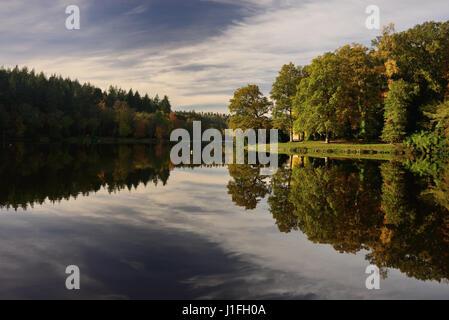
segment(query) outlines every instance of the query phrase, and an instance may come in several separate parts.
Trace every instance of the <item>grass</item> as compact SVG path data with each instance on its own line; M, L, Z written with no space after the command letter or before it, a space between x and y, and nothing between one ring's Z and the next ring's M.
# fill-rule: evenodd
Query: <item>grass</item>
M344 143L336 142L327 144L321 141L308 141L304 142L296 142L278 143L278 154L296 155L294 154L305 155L313 157L327 157L338 158L361 159L389 160L402 152L398 150L401 145L397 144L368 143L364 144L343 142ZM267 145L267 150L269 150L269 145Z

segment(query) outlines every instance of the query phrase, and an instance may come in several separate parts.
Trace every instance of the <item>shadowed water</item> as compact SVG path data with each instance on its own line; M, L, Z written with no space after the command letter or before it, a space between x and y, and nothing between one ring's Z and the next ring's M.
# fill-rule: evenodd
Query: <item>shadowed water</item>
M199 166L172 166L165 146L132 145L110 146L29 146L14 144L0 151L0 298L132 298L167 299L201 298L246 299L425 298L449 298L449 193L449 170L425 170L416 163L385 162L294 157L280 157L281 166L275 173L259 165ZM81 290L67 291L65 267L76 264L81 269ZM365 268L374 263L381 269L381 290L367 290Z

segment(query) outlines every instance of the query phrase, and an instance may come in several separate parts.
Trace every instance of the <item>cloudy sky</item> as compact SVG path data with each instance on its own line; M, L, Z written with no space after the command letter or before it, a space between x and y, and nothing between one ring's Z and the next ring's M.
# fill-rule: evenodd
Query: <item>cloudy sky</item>
M132 88L151 95L168 95L175 109L192 109L204 111L226 111L228 102L234 90L249 83L256 83L267 95L278 71L284 63L308 64L313 57L348 43L357 42L369 45L371 40L379 34L379 30L368 30L365 26L367 5L378 5L382 25L394 22L397 30L403 30L428 20L444 21L449 19L449 1L445 0L313 0L108 0L39 0L33 1L17 0L9 1L1 0L0 5L0 65L7 67L18 65L25 66L50 74L54 73L88 82L105 89L111 84L127 89ZM70 5L78 5L81 13L81 29L68 31L65 27L66 14L64 9Z

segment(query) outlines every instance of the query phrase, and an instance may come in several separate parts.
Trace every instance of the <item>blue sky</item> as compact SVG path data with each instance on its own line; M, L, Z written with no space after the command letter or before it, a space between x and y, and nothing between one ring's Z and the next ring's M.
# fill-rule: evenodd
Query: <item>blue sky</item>
M403 30L428 20L444 21L449 19L449 0L420 1L416 0L321 0L152 0L148 1L128 0L38 0L32 1L16 0L0 2L0 61L4 67L25 66L50 74L54 73L88 82L105 89L111 84L127 89L132 88L151 95L168 95L175 109L192 109L204 111L225 111L234 90L249 83L259 84L265 94L269 94L271 84L281 66L291 61L302 65L307 64L316 56L348 43L357 42L369 45L371 40L379 34L379 30L368 30L365 26L366 15L365 10L368 5L377 5L380 9L381 24L395 23L397 30ZM69 5L78 5L81 11L81 29L69 31L65 29L65 8Z

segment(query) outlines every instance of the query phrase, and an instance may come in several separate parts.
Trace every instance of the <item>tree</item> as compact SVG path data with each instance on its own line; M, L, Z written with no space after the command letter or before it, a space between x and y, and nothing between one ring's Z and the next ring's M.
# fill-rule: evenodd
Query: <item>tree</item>
M165 113L170 113L171 111L171 105L167 96L165 95L163 99L161 100L160 105L160 110L164 112Z
M170 116L162 111L156 111L152 116L155 126L155 137L160 140L168 139L169 137L170 132L173 128L173 124L169 117Z
M406 136L407 119L407 115L410 103L412 99L412 87L402 79L393 82L386 98L384 116L385 122L382 134L382 140L389 143L400 142Z
M301 80L294 102L294 110L297 115L297 119L294 124L297 131L300 132L316 133L320 135L324 135L326 143L329 142L329 138L332 134L337 135L343 132L343 126L337 113L336 95L339 80L338 73L338 59L334 53L325 53L327 54L314 59L311 65L306 67L305 72L309 75Z
M155 102L146 95L142 98L138 91L131 90L127 91L112 86L105 92L89 84L84 84L54 75L48 78L42 73L38 74L25 68L21 69L17 67L13 69L0 69L0 139L5 141L11 138L36 139L43 138L60 139L85 136L95 137L100 136L114 136L127 137L132 134L139 138L153 138L157 135L166 139L172 127L167 114L160 116L154 113L159 109L165 112L170 111L170 104L167 96L160 102L156 95ZM140 112L136 117L135 112Z
M327 143L330 136L341 136L362 138L366 139L379 137L382 125L382 99L383 83L382 75L376 67L378 62L368 49L361 45L344 46L332 53L328 53L313 60L312 64L305 68L306 77L301 80L294 102L294 109L297 115L296 127L298 131L313 133L324 136Z
M132 125L133 127L134 115L134 110L130 109L126 102L121 102L117 101L114 105L114 108L116 112L116 120L118 124L118 135L121 137L127 137L131 134L133 130Z
M232 129L240 129L244 130L249 129L254 129L269 128L269 121L267 114L272 110L272 104L260 91L258 85L250 85L238 89L234 92L234 96L230 101L229 109L231 113L229 127Z
M134 137L139 138L147 137L149 129L148 131L149 124L150 122L148 118L148 114L141 112L143 113L137 113L135 114L134 123L135 129L134 133Z
M285 64L280 71L278 76L272 86L271 97L275 102L273 110L273 127L282 130L288 134L290 138L290 142L293 141L293 124L294 118L292 102L293 99L296 95L297 87L304 75L303 70L300 65L296 67L291 61L289 64Z
M386 89L385 79L382 74L379 68L381 64L378 60L368 48L359 44L353 44L344 46L335 51L338 61L338 76L339 80L335 98L337 106L337 112L340 116L340 121L345 122L345 135L365 139L378 138L381 133L383 121L383 93Z
M449 95L449 21L443 22L427 22L416 26L408 30L399 33L395 32L393 24L385 28L383 34L372 43L378 48L376 54L384 64L384 71L389 80L389 85L398 80L403 80L414 88L414 93L409 105L406 133L409 134L422 128L425 108L429 103L443 102Z

